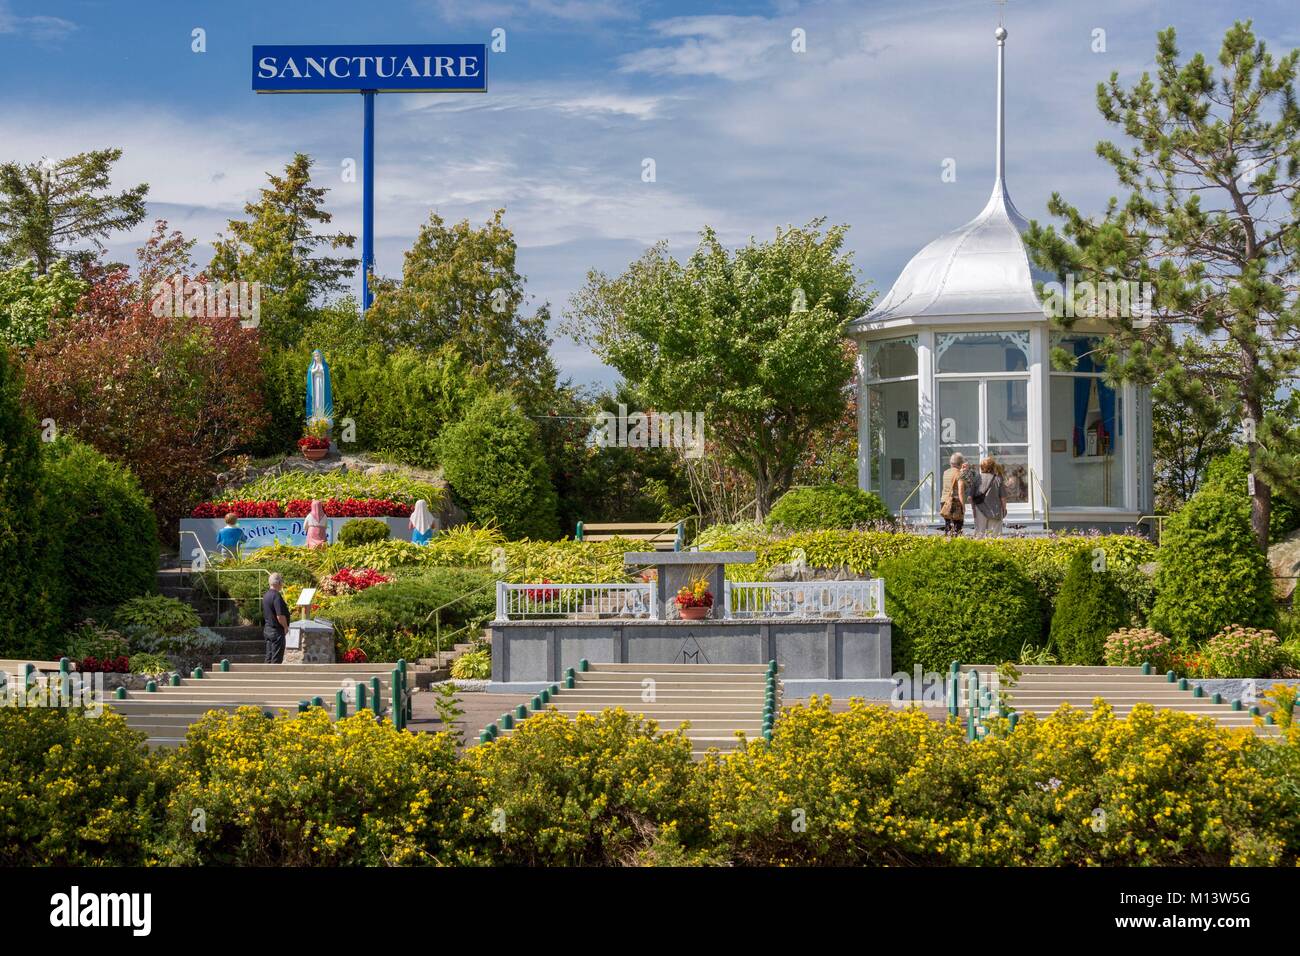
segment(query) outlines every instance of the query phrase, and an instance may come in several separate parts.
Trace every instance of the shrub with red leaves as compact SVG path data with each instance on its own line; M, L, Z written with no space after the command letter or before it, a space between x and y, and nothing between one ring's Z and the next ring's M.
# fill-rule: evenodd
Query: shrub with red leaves
M99 659L94 657L86 657L78 663L78 669L83 672L130 673L129 657L122 655L114 658Z
M304 436L298 440L297 444L300 449L329 449L329 441L324 438L313 436Z
M341 657L341 662L348 664L363 664L368 662L367 654L359 646L344 653Z

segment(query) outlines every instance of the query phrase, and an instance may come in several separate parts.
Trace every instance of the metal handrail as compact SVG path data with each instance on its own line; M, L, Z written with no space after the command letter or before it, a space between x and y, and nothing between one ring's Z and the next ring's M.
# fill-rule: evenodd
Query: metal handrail
M270 570L265 568L224 568L219 564L213 561L195 532L190 530L182 530L179 534L182 539L186 534L193 538L203 559L203 571L214 571L216 578L216 592L214 596L209 590L205 578L203 588L206 597L214 601L216 605L216 621L221 619L221 606L223 591L221 584L221 574L251 573L258 573L265 574L269 585ZM231 597L227 599L237 607L238 600Z
M1155 534L1155 541L1158 543L1163 533L1164 523L1169 519L1169 515L1158 514L1156 515L1146 515L1140 516L1135 523L1139 525L1149 521Z
M1029 496L1031 507L1031 517L1036 518L1037 512L1034 501L1033 488L1036 484L1043 503L1044 517L1044 529L1050 529L1050 501L1041 480L1032 467L1028 469L1031 483Z
M930 470L917 484L905 498L900 506L898 513L898 520L902 522L904 511L908 503L921 489L927 481L932 482L932 496L933 494L933 483L935 479L934 471ZM933 496L929 513L932 518L934 514L933 506Z

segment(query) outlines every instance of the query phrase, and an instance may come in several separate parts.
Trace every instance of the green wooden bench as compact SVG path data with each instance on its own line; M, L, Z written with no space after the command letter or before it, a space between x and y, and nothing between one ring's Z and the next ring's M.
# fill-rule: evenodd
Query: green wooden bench
M576 525L575 540L584 541L605 541L619 539L649 542L657 551L680 551L684 543L684 522L632 522L588 523L580 521Z

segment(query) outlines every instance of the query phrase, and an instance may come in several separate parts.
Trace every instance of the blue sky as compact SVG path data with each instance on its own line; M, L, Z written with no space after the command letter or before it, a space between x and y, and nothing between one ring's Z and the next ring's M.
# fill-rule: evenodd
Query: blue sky
M395 276L419 226L435 208L446 220L481 220L504 205L531 293L559 315L591 267L615 274L657 240L686 255L706 223L732 245L820 216L850 225L849 240L861 277L884 292L911 255L932 238L976 215L992 182L996 4L983 0L733 3L638 3L631 0L317 0L301 3L278 0L0 0L0 157L28 161L111 145L123 147L119 184L151 183L149 221L113 243L110 254L127 262L158 216L200 241L199 254L275 170L299 150L312 154L339 226L360 233L360 185L342 181L343 162L361 158L361 102L359 96L257 96L248 89L253 43L489 42L494 27L506 30L506 52L492 54L487 95L390 94L377 107L377 270ZM1248 17L1277 54L1300 43L1300 9L1293 0L1094 0L1010 0L1008 5L1008 187L1024 215L1042 220L1051 191L1060 191L1087 211L1099 211L1115 184L1092 147L1111 132L1095 112L1095 85L1115 70L1130 81L1152 65L1156 30L1174 24L1182 51L1215 54L1231 20ZM609 382L614 375L583 349L557 334L556 354L563 370L579 382ZM191 52L193 29L206 30L206 53ZM655 159L657 182L641 181L644 158ZM807 53L792 52L791 33L806 33ZM956 161L956 182L941 181L944 160ZM1095 29L1105 30L1105 52L1092 52Z

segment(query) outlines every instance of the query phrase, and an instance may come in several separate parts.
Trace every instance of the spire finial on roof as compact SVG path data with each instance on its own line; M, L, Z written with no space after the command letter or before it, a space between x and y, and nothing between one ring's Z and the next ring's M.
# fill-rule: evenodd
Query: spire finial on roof
M997 88L995 181L994 192L1005 191L1005 84L1004 51L1005 41L1008 34L1005 28L999 25L994 34L997 42Z

